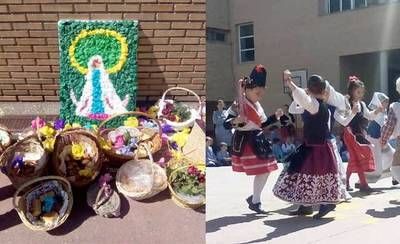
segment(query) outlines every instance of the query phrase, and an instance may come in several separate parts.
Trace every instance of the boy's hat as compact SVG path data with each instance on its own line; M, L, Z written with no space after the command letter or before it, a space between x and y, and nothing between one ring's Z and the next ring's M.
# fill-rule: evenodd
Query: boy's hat
M265 87L266 85L267 74L266 70L264 66L260 64L257 64L253 69L250 75L247 79L244 79L244 85L246 88Z
M221 141L220 146L228 146L227 143L223 142L222 143Z

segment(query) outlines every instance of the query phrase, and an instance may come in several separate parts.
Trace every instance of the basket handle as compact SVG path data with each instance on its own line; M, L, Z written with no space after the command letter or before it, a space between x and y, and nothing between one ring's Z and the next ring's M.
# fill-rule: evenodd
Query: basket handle
M189 89L182 87L172 87L168 89L163 93L163 94L159 103L160 107L158 113L159 118L162 114L162 111L165 105L164 104L165 98L167 93L174 90L182 90L187 92L195 96L198 101L199 105L199 107L197 111L200 116L202 107L201 103L201 100L199 96L193 91Z
M58 180L62 181L67 184L69 189L71 189L71 185L70 185L69 181L62 177L58 176L46 176L42 177L39 177L31 180L27 182L20 186L14 194L12 203L15 209L18 209L17 201L16 201L19 194L22 191L29 186L40 181L51 180Z
M28 140L33 138L38 140L38 141L41 145L41 142L37 135L35 134L33 134L19 141L18 141L12 145L6 148L4 152L0 155L0 167L3 167L6 162L6 159L4 158L8 153L9 152L13 150L20 145Z
M132 112L127 112L114 115L103 121L102 121L99 125L97 133L99 137L101 132L101 130L104 125L111 120L115 118L120 116L127 115L143 116L151 119L156 122L157 125L159 129L159 134L161 137L162 133L162 127L159 120L158 119L153 117L146 113L141 112L131 111Z
M99 190L99 191L96 198L95 203L93 207L96 209L102 205L103 203L109 199L110 199L111 195L107 197L104 193L105 197L106 198L101 199L101 196L102 198L104 191L105 193L105 185L103 185Z

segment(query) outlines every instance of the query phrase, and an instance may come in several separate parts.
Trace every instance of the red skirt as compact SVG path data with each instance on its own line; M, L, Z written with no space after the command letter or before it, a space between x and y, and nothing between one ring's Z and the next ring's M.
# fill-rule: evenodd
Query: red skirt
M375 166L372 148L371 149L371 144L367 144L361 143L356 140L356 136L352 132L350 127L346 127L344 131L343 139L349 153L349 160L347 168L347 172L355 173L356 172L371 172L375 171Z
M298 164L295 169L290 171L286 167L281 173L273 189L274 195L280 199L291 203L305 205L328 204L334 204L339 202L344 197L340 190L340 186L339 183L340 179L337 167L336 159L334 155L332 144L326 143L321 145L309 145L305 157L303 161L299 162L289 162Z
M277 163L274 157L266 159L262 159L256 156L250 144L246 143L244 146L241 156L232 155L232 167L233 171L238 172L244 172L248 175L257 175L271 172L278 169Z

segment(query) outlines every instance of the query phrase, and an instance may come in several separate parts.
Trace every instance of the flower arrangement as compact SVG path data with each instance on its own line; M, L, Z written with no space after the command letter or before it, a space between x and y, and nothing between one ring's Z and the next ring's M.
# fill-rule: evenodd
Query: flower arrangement
M108 139L110 143L107 143L106 146L107 146L114 149L116 153L122 155L133 156L136 149L137 149L138 145L137 145L140 139L142 133L136 128L124 126L122 126L108 133Z
M170 179L170 183L177 194L181 194L183 196L205 196L205 174L197 167L193 165L188 166L190 167L184 167L173 172Z
M113 115L117 111L129 111L135 108L136 100L137 80L136 76L137 68L137 59L136 54L138 46L138 21L132 20L103 21L95 20L91 21L69 20L63 20L58 23L60 46L60 100L61 104L60 117L67 121L75 121L83 125L89 123L98 125L102 121ZM89 60L96 56L101 57L105 69L92 69L101 71L99 76L97 71L90 74ZM87 111L83 111L81 115L77 113L77 108L84 104L81 97L88 97L92 98L91 109L86 106ZM87 78L90 75L94 84L92 88L93 94L89 95L84 90ZM116 128L123 120L115 120L110 124ZM105 87L105 83L113 87L111 94L109 87ZM108 82L103 82L106 73ZM71 97L71 91L75 93ZM75 102L73 98L78 98ZM100 89L103 91L99 94ZM111 112L109 108L113 108Z
M174 122L182 122L186 121L191 118L191 113L189 107L181 103L177 102L174 103L169 101L166 101L164 107L162 111L162 115L167 119Z

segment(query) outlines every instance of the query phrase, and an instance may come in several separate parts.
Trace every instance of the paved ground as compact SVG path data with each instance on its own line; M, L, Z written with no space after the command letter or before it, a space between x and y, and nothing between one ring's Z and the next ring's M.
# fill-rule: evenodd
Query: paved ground
M310 217L293 217L287 215L288 210L294 209L291 205L280 200L273 196L272 189L280 170L272 173L262 196L262 200L266 209L270 210L269 215L261 215L253 214L248 210L244 199L250 194L252 187L252 179L242 174L233 173L230 167L221 168L207 168L207 209L206 213L207 233L206 239L209 244L242 243L294 243L298 244L309 243L319 243L323 244L338 243L347 243L356 239L356 243L398 243L400 218L400 187L392 187L390 178L384 178L371 186L381 191L368 196L362 195L358 192L351 193L354 197L350 203L342 203L337 206L337 210L331 213L321 220L314 220ZM352 181L356 180L355 175Z
M179 208L170 200L168 191L164 192L147 202L138 202L122 197L122 218L114 219L108 219L96 216L94 212L85 204L85 193L81 191L77 191L74 197L74 207L71 214L66 223L60 227L49 232L34 232L24 226L12 206L12 197L14 190L5 176L0 174L0 243L4 244L13 243L11 244L48 243L78 243L82 244L91 243L116 243L120 244L125 243L145 244L190 243L197 244L204 243L205 223L204 212Z

